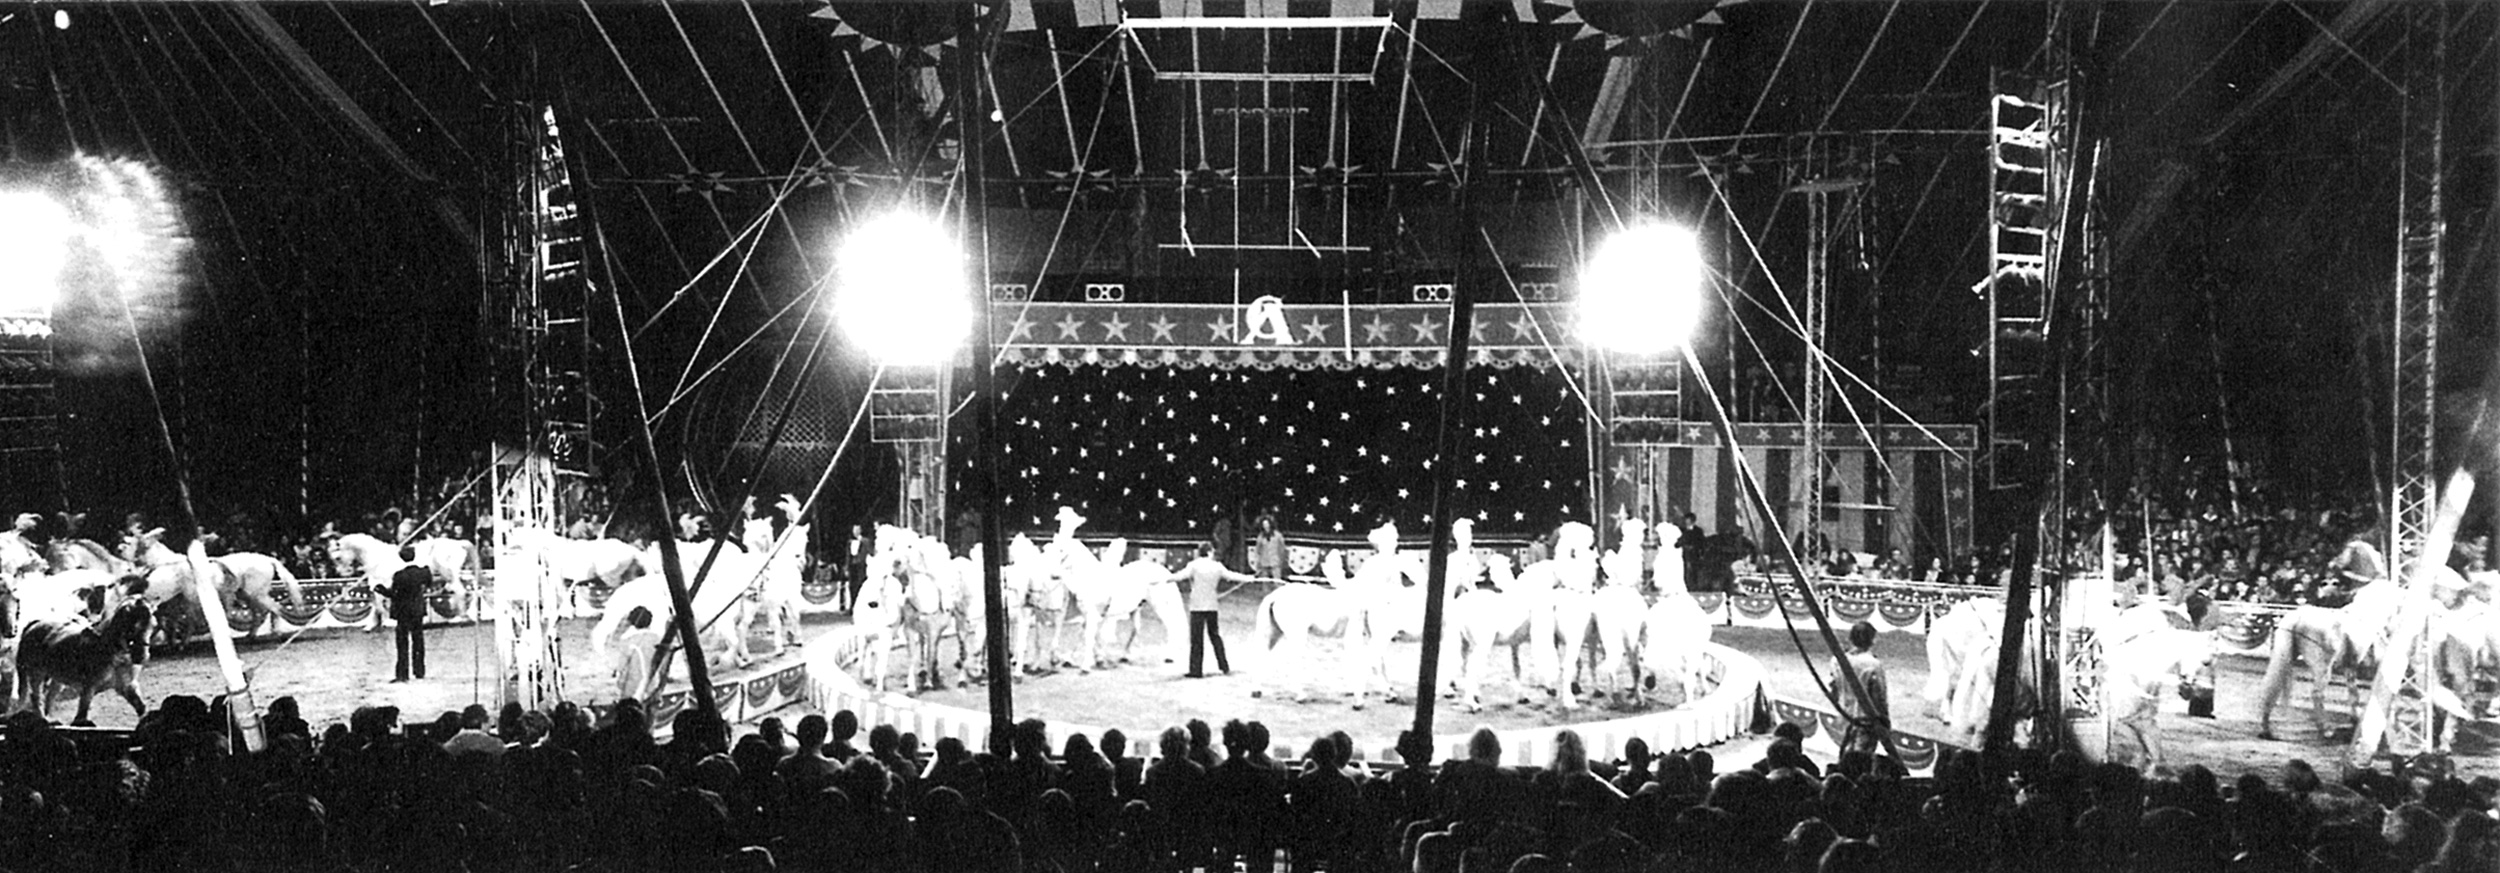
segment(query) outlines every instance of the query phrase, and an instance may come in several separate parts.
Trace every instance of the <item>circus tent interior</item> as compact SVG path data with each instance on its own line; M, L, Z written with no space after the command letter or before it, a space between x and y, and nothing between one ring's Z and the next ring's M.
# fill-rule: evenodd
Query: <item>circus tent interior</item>
M521 457L545 459L541 521L652 535L694 508L726 515L792 495L831 566L841 530L895 524L951 547L1050 537L1063 509L1162 558L1212 540L1239 563L1262 522L1282 528L1304 582L1390 521L1420 553L1466 518L1478 544L1516 554L1575 521L1618 550L1625 516L1735 536L1772 567L1785 546L1963 570L2020 563L2078 577L2154 538L2155 493L2256 526L2362 509L2390 521L2386 550L2418 554L2433 537L2440 477L2488 464L2494 332L2495 70L2500 7L2473 3L1574 0L1015 0L1004 2L17 4L0 6L0 193L37 192L67 205L58 218L0 217L0 237L64 240L64 265L0 283L0 481L10 511L147 513L183 543L204 530L275 552L292 532L378 515L493 520ZM906 310L958 304L976 318L934 366L884 360L836 323L845 236L890 213L918 214L967 247L906 265ZM1614 231L1656 220L1689 230L1703 264L1693 325L1666 352L1624 353L1592 339L1653 328L1581 320L1587 264ZM1709 604L1723 626L1788 627L1780 580ZM1830 591L1843 616L1906 615L1966 596ZM2279 611L2255 610L2222 631L2253 652ZM2447 536L2494 523L2488 498L2455 506ZM2055 593L2010 597L2054 614Z

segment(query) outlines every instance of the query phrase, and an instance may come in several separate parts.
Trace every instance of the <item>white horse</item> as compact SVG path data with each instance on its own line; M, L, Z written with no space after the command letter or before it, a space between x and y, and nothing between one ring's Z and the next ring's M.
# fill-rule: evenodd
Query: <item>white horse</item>
M229 614L249 608L269 617L281 614L273 595L274 586L285 584L290 598L300 607L306 603L299 581L280 561L271 556L250 552L233 552L208 561L220 576L212 582ZM162 544L163 528L142 532L128 546L147 582L146 598L160 617L173 615L165 610L167 603L191 601L195 594L193 567L187 557ZM159 626L171 640L184 630L167 624ZM257 635L261 622L253 621L251 633Z
M2274 739L2271 716L2276 702L2288 694L2293 663L2303 662L2311 669L2312 691L2310 721L2323 737L2324 688L2339 676L2347 680L2347 703L2356 711L2363 702L2359 687L2384 659L2381 650L2408 597L2435 597L2422 607L2430 610L2431 638L2442 650L2441 657L2452 667L2460 658L2469 664L2500 635L2491 632L2485 604L2464 578L2442 566L2428 585L2435 591L2416 594L2400 586L2396 579L2381 580L2358 590L2350 603L2339 609L2303 605L2278 618L2260 698L2260 738ZM2465 704L2436 677L2432 677L2433 703L2443 709L2465 716Z
M98 619L118 601L118 587L125 577L109 571L82 569L56 573L29 576L17 581L13 596L15 603L12 617L19 626L36 619L82 616ZM113 593L102 602L92 599L97 593Z
M885 548L882 535L879 550L867 558L867 566L858 596L853 606L853 626L860 642L858 670L865 674L862 682L883 693L892 670L892 653L905 621L907 586L897 574L898 550Z
M1620 547L1598 559L1605 579L1589 599L1593 619L1594 639L1601 656L1595 667L1595 678L1604 686L1637 694L1643 685L1641 673L1648 666L1641 654L1651 605L1641 594L1642 576L1640 542L1646 527L1640 520L1628 517L1621 520L1623 535ZM1628 684L1620 684L1626 666L1632 671Z
M1262 660L1272 672L1282 673L1280 666L1291 663L1307 667L1324 667L1329 660L1313 656L1311 641L1316 637L1344 639L1348 657L1358 658L1370 650L1364 640L1369 600L1347 589L1315 584L1289 584L1278 587L1260 602L1254 614L1254 638L1261 642L1268 657ZM1308 699L1308 682L1298 682L1292 699L1298 702ZM1343 671L1324 671L1341 678Z
M120 572L129 568L130 564L99 543L91 539L62 537L55 537L46 548L44 557L50 565L52 572L61 573L76 570L89 570L109 572Z
M1642 623L1638 659L1649 674L1648 683L1653 687L1663 675L1679 684L1684 704L1690 704L1706 692L1709 661L1705 652L1715 623L1689 592L1662 596L1649 606Z
M1007 630L1011 664L1030 671L1034 662L1026 657L1040 647L1034 637L1037 632L1038 616L1033 606L1035 586L1047 584L1048 572L1041 548L1027 535L1020 533L1010 539L1001 568L1001 595L1005 602L1009 621Z
M1597 617L1596 585L1599 568L1593 528L1579 522L1566 522L1558 529L1555 557L1530 568L1519 577L1523 587L1542 592L1551 612L1555 636L1550 640L1536 640L1539 647L1551 645L1553 652L1551 684L1558 691L1560 707L1566 711L1577 707L1580 659ZM1632 566L1637 574L1637 553Z
M1142 623L1141 610L1150 609L1164 630L1165 661L1170 663L1180 655L1188 619L1182 596L1170 570L1159 563L1145 560L1127 561L1128 545L1125 539L1115 539L1103 550L1102 561L1083 577L1071 577L1069 587L1072 604L1086 633L1087 659L1095 667L1110 659L1105 656L1114 635L1125 621L1128 632L1121 643L1118 661L1127 662Z
M1982 647L1993 653L1995 641L2002 632L2005 606L2001 600L1993 598L1975 598L1953 604L1948 612L1931 622L1926 639L1928 677L1921 696L1940 720L1954 722L1955 704L1965 663L1974 660Z
M231 552L210 560L211 565L223 570L223 578L216 581L215 587L231 615L237 605L247 605L268 616L280 615L279 607L272 595L273 586L283 584L288 593L288 597L299 609L309 605L299 581L282 561L268 555L252 552ZM251 632L257 635L261 623L256 621Z
M480 594L481 560L477 546L469 540L435 535L409 544L417 551L417 563L427 568L446 594L462 602L464 614L476 614L475 605Z
M539 561L549 576L564 585L569 604L580 585L590 585L610 592L644 574L642 547L615 538L579 539L567 537L556 531L531 527L512 531L507 540L520 550L520 558ZM512 559L499 557L499 574L517 570ZM580 617L589 613L586 607L577 610L568 605L568 615Z
M1519 575L1524 584L1500 590L1481 590L1462 593L1448 608L1445 631L1456 638L1461 661L1460 696L1469 712L1482 710L1482 686L1491 666L1495 647L1510 647L1513 681L1525 676L1528 684L1541 690L1550 688L1551 671L1541 659L1551 657L1555 630L1550 602L1550 582L1540 590L1534 577L1551 577L1542 562Z
M1400 675L1392 671L1389 660L1393 643L1400 640L1422 641L1424 631L1427 588L1424 584L1392 588L1378 593L1366 607L1366 640L1371 652L1365 660L1375 681L1387 688L1386 698L1389 703L1405 702ZM1461 670L1459 655L1461 647L1456 634L1446 632L1451 623L1451 609L1461 589L1453 585L1443 612L1444 632L1441 639L1437 673L1443 684L1453 690L1458 689Z
M400 556L399 546L365 533L357 532L333 536L328 543L333 562L341 572L361 575L372 604L370 623L365 627L368 632L378 630L386 619L388 611L383 605L381 591L387 589L392 575L409 563Z
M975 543L967 555L955 558L950 562L955 582L960 586L959 611L955 621L958 650L959 688L967 687L976 675L987 678L986 661L974 653L985 653L988 639L987 621L989 602L983 577L983 545ZM1002 596L1005 603L1022 605L1024 594L1022 575L1003 565L1001 569ZM1011 609L1009 641L1013 639L1012 628L1021 610Z
M766 622L777 652L800 642L800 613L810 531L808 525L792 523L778 541L771 535L769 519L752 519L746 525L744 540L750 548L765 554L765 574L754 592L759 605L755 617Z

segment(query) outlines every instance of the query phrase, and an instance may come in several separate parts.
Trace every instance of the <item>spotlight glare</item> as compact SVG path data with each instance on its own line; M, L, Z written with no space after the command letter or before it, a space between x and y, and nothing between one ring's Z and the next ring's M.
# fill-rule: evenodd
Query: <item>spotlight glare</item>
M0 313L49 317L59 294L60 276L67 261L69 244L74 227L70 213L60 202L45 194L29 191L0 191Z
M1702 318L1702 287L1707 275L1696 236L1688 229L1664 223L1645 223L1626 227L1610 236L1595 251L1579 275L1580 334L1586 341L1615 351L1637 354L1654 354L1680 348Z
M934 220L904 211L877 216L852 228L836 248L832 311L851 341L881 362L899 365L937 364L947 360L968 334L974 316L961 250L953 234Z

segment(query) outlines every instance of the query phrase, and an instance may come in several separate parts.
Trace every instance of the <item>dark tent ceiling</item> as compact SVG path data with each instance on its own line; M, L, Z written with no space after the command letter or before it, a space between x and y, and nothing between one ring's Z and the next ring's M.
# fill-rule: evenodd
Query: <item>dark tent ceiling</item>
M960 146L952 122L948 7L913 3L511 4L404 3L16 5L0 21L0 119L16 161L51 161L74 151L146 158L177 183L196 242L192 280L152 334L175 430L216 510L335 512L418 496L471 469L496 427L476 389L491 377L481 265L498 250L528 106L554 106L606 276L634 324L646 380L691 388L669 424L698 446L736 428L794 337L822 326L805 302L846 217L899 202L945 209ZM1089 277L1117 277L1147 299L1228 299L1238 281L1306 297L1399 299L1409 283L1453 268L1445 230L1472 90L1485 101L1481 183L1505 264L1559 279L1584 238L1618 215L1663 214L1698 224L1737 290L1699 343L1766 415L1781 414L1775 379L1802 357L1775 315L1802 280L1806 230L1794 183L1821 173L1867 181L1840 223L1831 351L1920 417L1968 422L1984 393L1973 354L1986 327L1972 284L1984 273L1985 123L1993 69L2046 70L2050 4L1983 2L1389 3L1395 24L1276 29L1114 28L1106 13L1371 15L1367 3L1080 2L993 9L993 77L1002 119L982 144L999 281L1031 281L1047 296ZM2070 4L2084 130L2108 150L2093 203L2130 232L2115 278L2115 320L2126 332L2117 375L2145 432L2197 446L2226 407L2279 465L2366 476L2368 345L2393 269L2397 15L2372 5L2249 1ZM2493 9L2450 6L2452 288L2488 285ZM71 470L80 503L144 506L167 500L149 405L127 371L85 374L82 425L102 456ZM2457 345L2489 349L2490 295L2456 295ZM856 398L863 369L839 355L828 377ZM1511 18L1482 44L1459 13ZM64 328L64 340L117 347L127 336ZM2459 355L2452 369L2479 378L2479 355Z

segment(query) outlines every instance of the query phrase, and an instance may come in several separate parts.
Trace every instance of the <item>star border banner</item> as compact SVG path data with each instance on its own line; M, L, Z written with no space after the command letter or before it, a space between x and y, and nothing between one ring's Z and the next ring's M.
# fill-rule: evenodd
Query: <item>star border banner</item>
M1072 365L1338 369L1442 366L1449 338L1449 307L1444 304L1296 304L1261 298L1244 304L1072 303L992 301L991 330L1003 364L1019 366ZM1470 363L1495 367L1577 365L1584 357L1567 303L1477 305L1471 333Z

